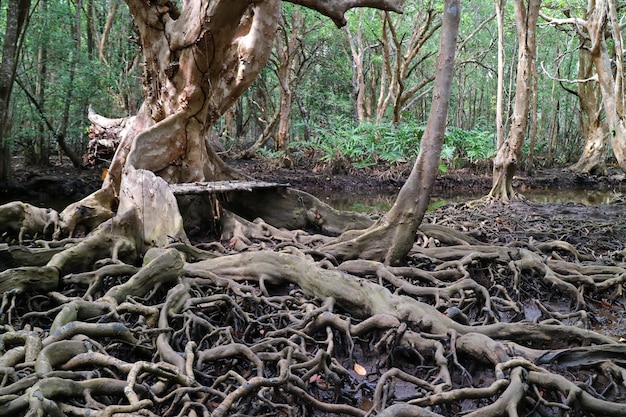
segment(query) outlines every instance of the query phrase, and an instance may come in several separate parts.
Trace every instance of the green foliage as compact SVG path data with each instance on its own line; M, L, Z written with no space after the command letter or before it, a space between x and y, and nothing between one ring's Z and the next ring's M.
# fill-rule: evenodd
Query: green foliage
M472 164L484 160L492 158L495 154L495 132L480 130L464 130L456 128L451 128L446 134L444 144L441 155L442 160L461 162L466 161Z
M419 152L420 143L425 127L414 122L404 122L397 126L390 123L382 123L378 124L367 122L357 125L353 120L343 117L338 117L320 126L314 127L315 139L310 142L294 142L291 146L301 151L308 149L314 150L320 162L330 163L339 159L347 160L353 167L358 169L383 163L401 163L413 160ZM495 152L495 137L493 132L478 130L467 131L460 129L452 128L446 134L441 153L442 162L439 167L440 171L447 172L447 163L461 163L465 162L473 164L482 160L492 158Z
M112 117L134 114L142 101L142 69L137 34L127 7L118 0L79 3L63 1L37 3L24 41L18 72L19 81L33 94L36 90L40 48L47 48L43 107L45 117L56 131L64 130L67 140L79 153L88 140L86 110L90 103L98 113ZM340 160L356 168L409 161L416 157L431 99L428 85L402 108L402 119L396 126L389 123L390 109L381 122L357 124L353 121L355 90L352 57L346 31L337 28L331 20L310 9L283 3L284 22L289 24L292 12L304 13L304 21L315 30L302 33L302 58L307 70L300 72L291 116L294 147L289 152L307 151L316 161L329 162ZM494 140L491 128L494 113L496 69L496 20L490 19L494 11L493 2L472 1L463 10L455 72L449 117L451 125L442 148L440 170L486 160L494 155ZM552 150L546 142L538 142L534 153L549 152L562 160L579 153L581 143L566 139L580 136L579 120L571 116L580 108L576 97L565 92L549 77L538 74L538 138L550 137L549 126L560 126L559 141ZM357 8L347 12L348 26L353 36L361 35L368 110L375 114L379 98L384 98L379 88L390 79L383 77L384 60L381 11ZM275 73L275 62L271 62L240 101L240 128L229 141L243 145L256 140L271 118L279 104L280 85ZM579 37L571 31L541 25L538 35L542 44L537 59L547 71L564 79L577 79ZM18 149L29 149L39 135L46 134L48 143L55 143L37 110L16 85L13 91L11 135ZM427 0L405 2L403 15L390 13L399 40L405 42L428 10L440 11L443 3ZM517 48L512 1L508 2L505 11L505 104L510 105L513 94ZM439 34L436 30L427 41L420 55L411 65L404 89L409 90L433 73ZM587 2L555 0L543 4L546 13L556 17L565 9L574 16L583 17ZM99 56L97 44L114 1L121 4L107 39L104 57ZM5 6L0 11L0 44L4 33ZM267 153L269 158L280 158L282 154ZM69 100L68 116L64 115Z
M374 165L380 162L392 163L399 162L404 162L415 157L419 150L419 144L424 127L412 124L407 124L397 127L389 123L374 124L369 122L358 125L352 120L339 116L322 126L314 127L315 139L308 143L300 142L294 143L294 147L314 149L319 156L319 161L330 162L337 158L347 159L356 168L362 168Z
M126 7L120 7L115 23L108 35L105 61L98 53L95 33L101 32L112 1L85 4L82 8L76 9L76 2L37 2L22 47L17 77L19 84L14 86L12 102L12 130L10 134L14 149L23 152L27 159L37 153L45 154L48 150L39 147L54 147L54 135L63 135L71 148L78 154L83 152L89 139L87 133L89 122L86 116L88 105L92 105L97 112L112 117L128 116L136 111L141 94L140 76L133 72L142 68L130 65L139 51L138 47L132 40L132 20ZM119 109L122 102L133 105L127 110ZM28 94L35 98L37 106L29 99ZM35 162L47 162L34 158ZM94 20L88 21L87 14Z

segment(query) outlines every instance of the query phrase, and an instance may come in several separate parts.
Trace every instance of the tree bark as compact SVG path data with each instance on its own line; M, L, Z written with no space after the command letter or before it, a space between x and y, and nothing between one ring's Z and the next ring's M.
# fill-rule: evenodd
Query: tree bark
M7 138L9 133L10 119L10 102L15 76L20 49L21 38L26 29L28 13L30 8L30 0L10 0L7 5L5 33L2 55L2 61L0 64L0 182L9 180L12 173L10 144Z
M531 67L535 64L536 46L536 27L538 15L542 0L528 0L527 5L522 1L515 1L515 17L519 44L517 74L516 89L513 119L508 136L504 142L499 148L494 159L493 180L493 185L489 194L491 198L507 201L516 195L512 187L512 180L518 166L526 132L530 101L530 94L533 71Z
M577 162L568 168L572 172L605 175L607 174L607 167L605 161L605 153L608 140L606 128L602 115L602 104L600 92L596 81L589 80L593 74L593 64L590 53L588 48L580 48L578 79L587 81L577 83L577 95L579 100L581 111L580 119L585 143L582 154Z
M444 6L443 19L432 104L420 147L420 151L407 182L401 189L391 210L371 227L357 237L333 244L325 249L338 258L351 259L358 257L369 259L381 260L388 264L396 264L402 262L413 245L416 232L428 207L430 197L437 175L440 155L446 127L456 48L456 40L460 15L460 3L456 0L447 0ZM352 236L345 234L344 239Z
M496 148L499 149L503 142L504 138L503 107L504 85L504 67L505 63L504 44L504 11L506 4L506 0L495 0L498 34L498 58L496 104L495 125L496 123Z
M626 126L624 121L625 115L624 107L623 74L621 61L614 77L606 40L609 20L613 20L610 11L616 9L613 1L600 0L590 2L589 17L587 26L591 42L591 54L596 70L606 116L606 120L613 152L620 168L626 172ZM621 59L621 32L613 29L612 34L618 59ZM616 24L616 18L611 25Z
M126 0L138 26L145 59L144 82L144 102L125 133L115 154L101 189L84 200L65 209L61 214L61 223L66 227L80 221L80 207L100 204L102 213L114 211L120 190L120 184L126 167L151 171L170 183L243 179L243 175L227 166L204 139L213 125L253 82L268 60L279 20L281 1L269 0L251 3L247 0L200 0L187 3L181 11L174 2L158 3L147 3L141 0ZM353 7L368 6L399 10L396 2L387 0L372 1L365 0L349 2L292 1L320 11L338 22L342 21L344 12Z
M363 12L361 9L359 16L359 21L356 35L353 35L348 26L346 28L352 59L353 98L354 101L355 116L359 123L363 123L367 118L365 92L365 75L363 66L365 54L365 48L363 44L363 34L362 30L363 22Z

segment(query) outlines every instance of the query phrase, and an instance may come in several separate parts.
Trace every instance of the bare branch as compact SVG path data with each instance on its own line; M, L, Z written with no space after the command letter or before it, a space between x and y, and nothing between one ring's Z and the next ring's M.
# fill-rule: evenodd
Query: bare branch
M585 37L585 29L587 29L587 21L576 17L570 17L562 19L551 17L540 11L539 16L550 25L556 26L560 26L571 25L576 31L579 35Z
M564 79L556 77L550 74L546 68L544 66L543 62L540 63L541 68L545 75L549 77L552 80L560 82L575 83L583 83L591 81L598 81L598 76L599 75L595 74L591 77L584 79Z
M342 27L346 25L347 21L344 15L350 9L360 7L368 7L382 10L393 11L399 13L403 13L399 0L283 0L288 2L306 7L317 11L326 16L330 17L338 27Z

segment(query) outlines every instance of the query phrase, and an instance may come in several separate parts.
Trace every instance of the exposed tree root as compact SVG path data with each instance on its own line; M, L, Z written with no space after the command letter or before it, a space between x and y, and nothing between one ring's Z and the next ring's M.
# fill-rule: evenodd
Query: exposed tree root
M44 265L8 269L0 274L2 333L0 337L0 416L31 415L122 415L187 416L265 415L448 416L557 415L623 416L626 412L626 347L614 336L593 330L597 299L625 302L621 292L626 271L621 253L606 254L600 262L571 243L560 240L529 240L487 245L463 232L464 222L457 219L456 232L441 224L454 225L443 211L434 214L423 224L406 265L392 266L371 260L343 261L323 250L330 238L279 228L259 220L251 222L235 215L224 215L224 245L204 245L208 250L190 246L180 230L162 230L157 222L145 222L149 227L136 228L148 216L155 216L152 202L125 202L121 194L120 212L82 240L67 242L68 248L52 255ZM168 201L167 187L161 189L158 180L139 172L129 175L148 184L161 201ZM473 228L474 234L485 239L484 225Z

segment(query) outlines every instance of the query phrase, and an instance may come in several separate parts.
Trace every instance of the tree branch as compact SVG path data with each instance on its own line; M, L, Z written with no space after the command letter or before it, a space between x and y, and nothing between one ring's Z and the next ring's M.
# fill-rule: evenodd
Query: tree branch
M347 21L344 15L346 11L353 8L360 7L368 7L382 10L393 11L399 13L403 13L398 0L283 0L288 2L306 7L315 10L324 15L331 18L338 28L346 25Z

